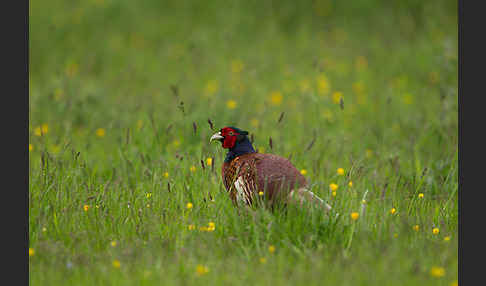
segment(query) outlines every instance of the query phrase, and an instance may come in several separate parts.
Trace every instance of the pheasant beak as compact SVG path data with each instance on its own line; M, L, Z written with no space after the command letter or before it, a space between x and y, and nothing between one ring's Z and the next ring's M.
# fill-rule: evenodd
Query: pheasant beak
M218 132L211 136L210 140L210 144L213 140L221 140L225 138L221 135L221 132Z

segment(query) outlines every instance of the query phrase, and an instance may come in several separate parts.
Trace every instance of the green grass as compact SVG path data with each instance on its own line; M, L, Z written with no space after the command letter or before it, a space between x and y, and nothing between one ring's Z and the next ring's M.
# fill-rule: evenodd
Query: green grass
M354 1L352 5L339 1L263 1L209 1L197 2L159 1L54 1L30 2L30 104L29 139L31 143L29 177L29 245L35 252L29 259L30 285L450 285L458 278L458 187L457 24L456 1L429 1ZM305 169L313 191L334 206L330 216L314 209L291 208L272 212L261 208L245 213L234 208L222 185L220 168L225 152L218 144L208 144L213 131L209 128L208 117L217 129L230 124L251 132L256 147L263 151L289 157L298 169ZM432 267L443 267L444 275L438 278L430 274ZM335 92L342 92L344 109L332 99ZM210 272L197 276L196 265L208 266ZM339 185L334 198L328 187L331 182ZM43 123L48 126L46 135L36 136ZM215 231L198 230L214 221ZM272 92L281 92L281 101L272 101ZM214 158L212 167L200 163L210 157ZM361 211L364 192L367 192L365 212ZM349 214L360 211L360 217L354 222ZM336 174L339 167L346 169L344 177ZM235 109L228 108L228 100L236 101ZM431 230L436 226L440 231L435 236ZM271 254L267 248L272 245L277 249ZM99 127L106 133L97 137Z

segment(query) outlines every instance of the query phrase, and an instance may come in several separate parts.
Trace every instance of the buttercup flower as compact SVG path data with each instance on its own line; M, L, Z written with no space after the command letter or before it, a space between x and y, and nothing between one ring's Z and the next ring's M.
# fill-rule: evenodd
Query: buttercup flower
M235 109L237 106L237 102L233 100L228 100L226 103L227 107L230 109Z
M104 137L106 132L105 133L105 129L103 128L98 128L96 131L96 135L99 137Z
M431 276L439 278L440 277L444 276L445 274L445 269L441 267L439 267L435 266L431 268L430 272Z
M271 104L277 106L281 104L283 97L280 91L275 91L270 94L270 100Z
M201 265L200 264L196 266L196 274L200 276L203 275L207 274L209 272L209 268L207 266Z
M268 249L270 253L274 253L276 249L275 246L271 245L268 247Z

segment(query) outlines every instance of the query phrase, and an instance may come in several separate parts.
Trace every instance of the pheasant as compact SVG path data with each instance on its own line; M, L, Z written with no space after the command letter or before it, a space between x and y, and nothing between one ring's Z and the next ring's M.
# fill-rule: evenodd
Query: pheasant
M256 199L262 192L267 202L272 205L277 202L284 202L284 204L295 202L302 204L305 202L313 202L323 207L328 212L331 208L330 206L308 189L308 183L306 179L292 164L289 160L278 155L256 152L247 136L248 132L235 127L224 127L210 138L210 143L214 140L222 143L222 147L228 150L226 157L222 165L222 177L224 185L229 194L231 199L235 205L252 205Z

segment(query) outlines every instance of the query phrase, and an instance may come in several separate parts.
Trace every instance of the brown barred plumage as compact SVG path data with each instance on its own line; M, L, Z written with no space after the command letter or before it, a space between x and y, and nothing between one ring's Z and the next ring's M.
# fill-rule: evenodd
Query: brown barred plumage
M254 197L258 196L258 192L263 191L266 199L271 202L273 202L282 195L288 195L291 190L307 186L307 182L304 176L285 158L272 154L248 153L237 157L230 162L224 162L222 169L222 175L224 184L234 203L237 203L237 190L235 184L240 177L242 182L243 186L245 204L251 205Z
M295 201L302 203L306 201L318 203L329 210L330 206L321 199L313 194L307 187L308 183L304 176L295 168L289 160L278 155L257 153L246 136L249 133L233 127L226 127L211 137L210 141L215 140L221 141L223 148L228 148L229 151L222 166L222 177L224 185L229 194L231 199L235 205L243 204L246 205L252 205L259 192L263 192L265 200L271 207L275 202L283 200L284 202Z

